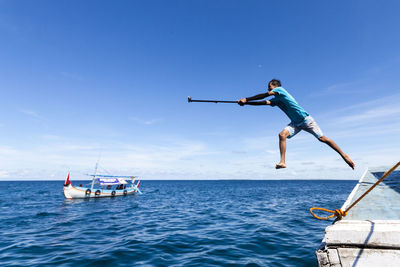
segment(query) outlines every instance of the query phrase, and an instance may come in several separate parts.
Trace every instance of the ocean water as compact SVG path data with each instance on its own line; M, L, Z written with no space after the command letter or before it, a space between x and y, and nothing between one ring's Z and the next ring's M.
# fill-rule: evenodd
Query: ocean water
M142 195L122 197L85 200L65 200L63 194L63 181L19 182L0 182L0 266L132 266L136 265L157 266L318 266L314 252L319 245L324 234L324 229L333 221L318 221L309 214L309 207L318 206L334 209L340 208L357 181L281 181L254 181L250 180L234 181L150 181L143 180L141 184Z

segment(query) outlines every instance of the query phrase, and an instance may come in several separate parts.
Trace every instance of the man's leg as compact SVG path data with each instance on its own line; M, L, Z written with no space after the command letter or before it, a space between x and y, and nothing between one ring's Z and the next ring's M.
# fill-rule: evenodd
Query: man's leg
M290 133L287 129L284 129L283 131L279 133L279 138L280 156L280 162L276 165L276 169L286 168L285 158L286 148L286 140Z
M355 164L348 155L344 153L334 141L323 135L324 136L319 137L318 140L326 144L327 144L338 153L340 154L340 155L347 164L353 169L355 168Z

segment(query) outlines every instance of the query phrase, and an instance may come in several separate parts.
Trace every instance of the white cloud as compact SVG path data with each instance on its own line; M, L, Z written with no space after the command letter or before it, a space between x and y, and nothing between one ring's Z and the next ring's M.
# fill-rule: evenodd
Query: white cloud
M1 147L0 148L0 156L7 156L14 155L18 154L18 150L15 149L9 146L3 146Z
M61 136L49 134L43 134L41 137L46 140L61 140L62 138Z
M367 110L363 110L357 113L354 113L350 115L343 116L337 120L340 123L369 123L378 122L379 124L379 120L390 120L398 118L400 114L400 106L396 105L386 105L388 106L378 107L371 107L371 108Z
M375 108L391 106L396 107L398 104L400 100L400 94L394 94L392 95L376 98L375 99L357 103L356 104L345 107L339 109L335 109L334 111L326 113L319 117L334 117L338 115L339 114L343 114L356 113L363 110L370 110L371 108Z
M319 179L358 179L365 167L388 165L394 160L398 158L399 144L385 144L386 140L393 139L400 134L400 109L396 106L400 98L400 94L364 102L321 116L321 123L328 134L340 144L344 143L343 150L349 153L357 165L357 171L353 171L344 163L338 154L307 133L302 133L288 141L287 158L288 169L282 170L274 170L275 164L279 162L278 131L254 132L254 135L240 140L235 134L228 131L222 133L224 142L211 143L209 136L196 140L188 138L167 138L144 142L139 140L124 142L119 141L121 136L107 136L106 140L73 140L67 137L50 134L44 134L28 148L6 146L0 147L0 169L3 173L3 179L64 179L69 169L74 180L87 179L84 175L92 171L101 150L102 156L99 164L111 173L118 174L138 175L145 179ZM141 120L137 118L130 119L142 124L150 125L159 121L155 119L149 120ZM30 110L24 110L25 114L35 118L40 115ZM390 132L395 137L380 138ZM360 143L361 136L367 146Z
M244 139L244 142L246 150L257 150L272 151L274 150L270 148L272 147L276 147L279 140L278 137L278 132L275 136L270 135L260 136L248 137Z
M129 119L132 121L136 122L140 124L147 125L152 125L154 124L162 121L162 119L150 119L146 120L140 119L136 117L130 117Z
M8 172L6 171L0 170L0 179L3 178L9 178L10 177Z
M313 91L309 96L310 97L318 97L327 95L338 94L342 95L343 94L353 94L367 91L368 90L372 90L370 85L367 89L367 84L365 79L363 80L359 80L347 82L344 82L333 84L327 87L317 91Z
M0 169L8 170L17 176L13 178L35 178L51 177L50 173L65 172L70 169L82 174L91 171L98 158L100 150L102 152L101 165L113 172L118 172L118 174L123 174L120 172L139 172L148 176L156 175L165 171L172 173L184 173L189 170L199 170L199 162L207 162L203 159L211 155L215 155L217 152L209 148L202 142L182 140L167 143L167 145L156 145L113 142L106 145L101 145L94 143L56 143L57 140L51 143L41 144L29 149L17 149L9 147L0 147ZM44 168L44 173L35 173L29 170L38 170ZM20 170L18 174L15 170Z
M24 114L36 119L41 120L45 119L35 111L31 110L24 109L20 109L19 111Z
M321 91L324 93L337 93L341 91L346 90L346 93L349 88L354 88L358 83L359 85L360 81L353 81L349 82L344 82L331 85Z
M360 138L365 139L371 138L371 144L378 143L382 146L388 146L387 142L394 136L400 134L400 107L398 103L400 100L400 94L394 94L394 95L378 98L370 101L366 101L319 116L320 125L324 125L322 130L329 136L336 138L342 138L354 140L354 146L357 146L357 142L359 142ZM377 139L372 139L374 137Z

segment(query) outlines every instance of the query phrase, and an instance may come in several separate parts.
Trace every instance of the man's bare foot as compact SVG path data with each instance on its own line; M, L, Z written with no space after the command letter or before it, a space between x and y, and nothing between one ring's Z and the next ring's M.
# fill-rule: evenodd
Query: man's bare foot
M355 164L347 154L345 154L343 158L346 163L354 170L355 166Z
M286 164L284 163L279 163L276 165L276 169L286 168Z

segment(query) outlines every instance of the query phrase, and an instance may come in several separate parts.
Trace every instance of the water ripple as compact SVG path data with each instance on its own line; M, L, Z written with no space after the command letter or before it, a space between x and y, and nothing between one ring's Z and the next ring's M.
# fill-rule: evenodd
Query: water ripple
M354 185L356 181L142 181L143 195L126 197L85 200L65 200L62 194L62 182L50 182L22 182L23 186L15 182L0 182L1 205L0 210L0 263L9 266L130 266L134 265L181 266L210 266L221 265L244 266L317 266L314 252L322 238L324 229L330 222L317 221L310 216L308 209L312 206L340 207ZM319 192L320 188L325 190L324 195Z

